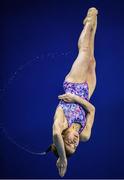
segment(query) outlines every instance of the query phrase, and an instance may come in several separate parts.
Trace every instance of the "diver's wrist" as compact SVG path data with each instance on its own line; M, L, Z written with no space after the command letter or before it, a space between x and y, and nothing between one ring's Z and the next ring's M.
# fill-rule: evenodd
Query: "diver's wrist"
M66 155L64 155L60 157L61 160L66 161L67 160Z
M79 100L78 101L78 96L77 95L73 95L73 100L74 102L78 102Z

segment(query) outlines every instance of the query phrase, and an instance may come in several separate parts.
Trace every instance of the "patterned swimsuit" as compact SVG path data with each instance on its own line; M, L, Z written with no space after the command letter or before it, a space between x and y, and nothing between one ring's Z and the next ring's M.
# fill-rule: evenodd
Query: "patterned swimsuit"
M69 128L72 124L73 123L78 123L82 126L81 127L79 131L79 135L81 133L84 128L86 124L86 113L88 112L86 112L81 104L74 102L75 103L69 102L65 102L64 100L60 100L59 105L57 106L61 106L63 109L65 115L68 122L68 126ZM79 96L89 101L88 96L89 92L89 88L87 82L79 83L74 83L66 81L64 81L63 84L63 88L66 94L67 93L71 93Z

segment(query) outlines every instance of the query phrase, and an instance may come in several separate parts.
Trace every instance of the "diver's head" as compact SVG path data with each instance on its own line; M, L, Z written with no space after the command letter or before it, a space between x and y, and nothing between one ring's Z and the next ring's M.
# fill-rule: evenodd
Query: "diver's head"
M72 155L74 153L75 153L76 150L78 145L79 145L79 134L75 129L71 129L69 128L63 132L62 135L65 147L65 149L66 153Z
M46 151L41 154L43 155L45 155L49 152L53 152L54 155L58 158L59 158L59 153L58 155L57 149L55 145L56 144L51 144L47 149ZM64 151L66 152L66 157L68 158L73 154L68 153L68 151Z
M79 133L74 129L69 128L65 130L62 132L62 135L65 149L66 157L68 158L75 153L76 150L78 145L79 145ZM58 159L59 157L59 153L58 155L57 149L55 145L56 144L51 144L44 153L44 155L51 151Z

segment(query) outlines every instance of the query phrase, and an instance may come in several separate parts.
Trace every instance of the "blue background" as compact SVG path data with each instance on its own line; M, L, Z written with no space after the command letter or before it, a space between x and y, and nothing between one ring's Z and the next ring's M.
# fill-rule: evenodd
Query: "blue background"
M56 157L51 153L44 157L30 154L23 150L13 143L13 139L18 144L25 147L30 150L36 152L40 152L46 149L52 141L52 129L53 117L56 107L59 102L57 96L63 93L63 89L62 84L65 76L70 69L72 64L78 53L77 42L81 31L83 27L82 22L89 7L95 6L99 10L98 21L98 27L95 42L95 55L97 63L96 69L97 79L97 85L94 93L91 99L96 108L95 122L93 126L91 139L85 143L81 143L75 155L70 158L68 164L68 169L65 178L124 178L124 120L123 116L124 98L123 69L124 71L124 52L123 48L124 36L124 19L124 6L123 1L101 0L103 1L69 0L58 1L56 0L42 0L37 1L21 0L15 1L3 0L0 6L1 9L0 14L1 21L0 36L0 85L1 91L0 110L0 126L6 129L0 129L0 178L59 178L58 172L56 166Z

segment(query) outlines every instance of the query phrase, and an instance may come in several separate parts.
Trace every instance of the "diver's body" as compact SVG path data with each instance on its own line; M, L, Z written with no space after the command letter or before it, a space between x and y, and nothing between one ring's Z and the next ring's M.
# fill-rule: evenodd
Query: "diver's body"
M95 108L89 101L95 89L96 85L96 71L95 73L96 62L94 56L94 40L97 24L97 17L98 11L94 8L90 8L84 21L84 28L79 38L78 42L78 46L79 52L77 57L73 64L71 69L65 78L63 83L65 94L58 96L61 101L56 109L54 117L53 132L53 142L57 149L59 157L57 161L57 165L60 176L64 176L67 166L67 161L66 152L73 154L75 151L80 141L87 141L90 137L95 114Z

